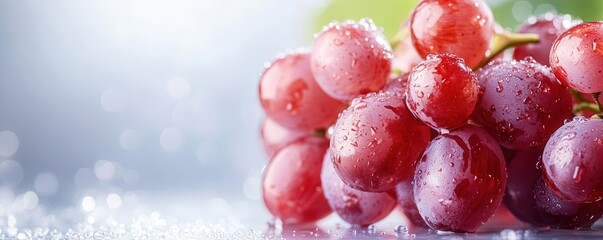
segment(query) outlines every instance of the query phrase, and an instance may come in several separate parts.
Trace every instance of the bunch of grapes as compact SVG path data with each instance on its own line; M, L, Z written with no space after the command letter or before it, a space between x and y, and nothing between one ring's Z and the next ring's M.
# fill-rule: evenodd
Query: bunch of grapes
M370 19L330 24L317 34L311 47L280 56L270 64L260 78L259 97L266 116L260 133L269 159L262 183L263 199L268 210L285 224L301 224L314 222L334 212L350 224L367 226L384 218L398 205L412 224L443 231L474 232L493 216L502 203L519 219L534 226L571 229L589 228L603 214L603 124L599 94L603 89L603 22L580 22L567 15L548 14L539 18L530 18L514 33L498 30L490 8L481 0L421 0L396 37L389 41Z

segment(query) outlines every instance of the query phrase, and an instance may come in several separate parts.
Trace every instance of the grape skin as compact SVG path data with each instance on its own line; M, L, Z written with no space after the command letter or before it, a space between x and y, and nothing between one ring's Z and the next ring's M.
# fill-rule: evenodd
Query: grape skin
M603 92L603 22L587 22L575 26L560 35L554 43L550 53L550 65L555 75L561 83L580 92L587 93Z
M492 12L488 5L483 0L423 0L415 7L410 19L411 33L412 41L417 51L422 57L426 57L430 54L443 53L450 53L464 59L467 65L472 68L478 66L480 62L484 59L494 32L494 22Z
M603 199L603 162L601 161L603 154L603 119L588 119L581 117L577 117L565 124L555 132L546 145L543 156L543 162L545 179L547 184L555 194L566 200L576 202L594 202Z
M556 81L549 68L536 63L532 58L519 61L511 60L496 60L483 68L477 73L481 94L481 99L477 105L471 119L482 125L498 140L501 145L509 149L525 151L542 148L556 129L563 125L563 122L572 117L572 99L568 91Z
M382 92L378 93L372 93L354 100L348 109L341 114L334 127L330 149L331 157L337 173L348 186L359 190L371 192L381 192L393 189L398 182L411 177L418 157L428 143L430 136L429 128L414 118L404 103L404 97L394 92Z
M297 224L310 223L319 220L333 212L324 196L321 184L320 174L323 159L328 147L328 140L317 137L307 137L290 144L279 151L265 169L262 185L263 199L266 206L271 213L276 217L280 218L284 224Z
M362 19L357 23L350 21L338 24L334 23L326 27L323 32L318 34L314 41L311 52L311 68L317 82L326 93L336 99L343 101L348 101L358 96L379 90L386 84L391 71L392 51L387 40L370 19Z
M344 220L349 223L354 225L367 226L376 222L384 218L393 210L396 205L396 199L386 192L376 193L359 191L348 186L341 180L335 171L333 164L330 160L330 155L327 153L324 160L321 175L321 180L325 196L331 208Z
M468 125L449 133L440 135L429 144L417 166L414 178L414 197L421 216L430 227L437 230L460 232L474 232L485 222L492 217L502 201L507 177L504 159L499 144L481 128L472 125Z
M479 88L476 76L464 63L462 59L450 54L439 54L428 56L427 60L422 62L411 71L409 78L409 82L406 94L406 103L413 115L421 120L428 125L435 129L452 129L466 124L469 117L474 110L478 100Z
M347 105L334 99L327 95L318 85L310 70L310 58L308 53L302 51L295 53L289 54L275 60L265 71L260 78L259 93L260 102L268 117L285 127L302 131L312 131L316 129L325 129L335 121L339 112L341 112Z

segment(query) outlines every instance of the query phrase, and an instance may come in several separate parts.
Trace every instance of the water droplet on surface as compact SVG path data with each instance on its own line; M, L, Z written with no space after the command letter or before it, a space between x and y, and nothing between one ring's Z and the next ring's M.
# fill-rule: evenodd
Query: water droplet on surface
M401 225L397 226L394 230L397 235L400 236L400 234L404 234L408 233L409 229L404 226Z
M417 97L419 98L423 98L424 96L424 92L420 91L418 92L417 93Z

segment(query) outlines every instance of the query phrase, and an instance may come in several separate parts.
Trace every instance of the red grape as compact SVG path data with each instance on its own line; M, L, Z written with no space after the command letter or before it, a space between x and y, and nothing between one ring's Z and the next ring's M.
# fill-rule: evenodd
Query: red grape
M411 180L406 180L399 183L396 187L396 191L397 199L402 211L409 221L416 226L424 227L428 227L424 220L422 218L420 214L415 201L412 180L414 179L409 179Z
M588 119L581 117L577 117L565 124L554 133L546 145L543 156L543 163L545 174L545 179L549 187L559 196L569 201L578 202L594 202L603 199L603 163L602 159L603 153L603 119Z
M412 41L418 53L423 57L425 57L430 54L441 53L452 53L459 57L464 59L466 64L470 67L476 67L484 59L494 32L494 22L491 10L483 0L422 0L415 8L410 19Z
M570 87L580 92L587 93L603 92L603 53L603 22L588 22L574 26L559 36L553 45L550 54L550 64L555 75L565 86Z
M273 121L271 118L266 117L262 123L262 126L260 130L260 133L264 149L270 160L277 152L283 147L299 139L310 135L310 131L302 131L291 129L286 128Z
M406 103L413 115L435 129L451 129L466 124L478 101L479 88L476 76L465 64L463 60L453 55L447 54L440 54L436 55L430 55L427 60L422 62L411 71L409 78L409 82L406 94Z
M535 43L520 45L515 47L513 55L513 58L517 60L521 60L529 56L535 59L539 63L543 65L549 66L549 62L550 51L554 41L564 32L579 22L577 21L573 21L571 15L557 15L553 13L547 13L541 18L531 17L518 28L517 33L531 33L539 35L539 42Z
M390 74L391 68L392 51L387 40L370 19L362 19L357 23L350 21L342 23L329 25L315 38L311 54L311 68L316 80L325 92L334 98L344 101L351 100L358 96L381 89L386 83Z
M449 133L440 135L429 144L417 166L414 178L414 197L421 216L430 227L437 230L446 230L458 232L473 232L485 222L494 215L501 202L504 192L507 175L503 156L499 146L494 139L481 128L472 125L468 125Z
M283 126L288 128L311 131L315 129L326 128L336 120L338 113L345 108L345 104L330 97L318 86L310 70L310 61L309 54L305 52L299 52L292 54L286 55L276 60L268 67L260 78L259 95L262 106L269 117Z
M328 153L324 159L321 175L322 187L330 206L342 219L351 224L365 226L372 224L386 217L393 209L396 205L396 199L386 192L376 193L360 191L347 186L339 177L335 171L333 164Z
M482 96L472 116L473 120L483 125L499 142L502 146L515 150L525 150L542 148L556 129L563 125L564 120L572 117L572 103L571 96L565 88L558 83L548 67L538 64L532 58L520 61L510 61L496 60L483 68L477 73Z
M328 140L316 137L307 137L290 144L279 151L265 169L263 181L262 185L264 202L269 211L275 216L280 218L284 224L296 224L313 222L322 218L331 213L331 210L326 199L325 199L321 185L320 174L324 155L328 147Z
M430 129L416 120L408 110L401 95L394 92L382 92L378 93L372 93L354 100L348 109L341 114L335 125L330 145L331 158L338 174L347 185L359 190L373 192L381 192L393 189L398 182L411 177L418 157L428 143L430 136Z

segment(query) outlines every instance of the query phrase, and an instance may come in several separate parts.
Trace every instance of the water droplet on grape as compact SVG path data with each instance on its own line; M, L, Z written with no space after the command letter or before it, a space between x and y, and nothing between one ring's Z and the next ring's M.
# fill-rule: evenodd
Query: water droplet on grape
M450 204L451 202L452 204L452 200L450 199L438 199L438 202L443 205L446 206Z
M579 183L581 180L582 173L583 171L581 167L580 166L576 166L574 170L574 172L572 178L573 178L575 183Z
M353 124L353 125L350 130L353 131L358 131L360 128L360 120L356 120Z
M417 97L419 98L423 98L424 96L424 92L420 91L418 92L417 93Z
M363 109L367 107L367 103L363 101L362 102L358 102L358 103L354 105L354 110L358 110Z
M373 126L370 127L371 131L371 135L374 136L376 134L377 128Z
M343 44L341 40L336 38L337 39L334 39L333 43L337 46L341 46Z
M576 136L576 132L569 132L568 134L562 137L562 139L563 141L570 140L574 139Z

